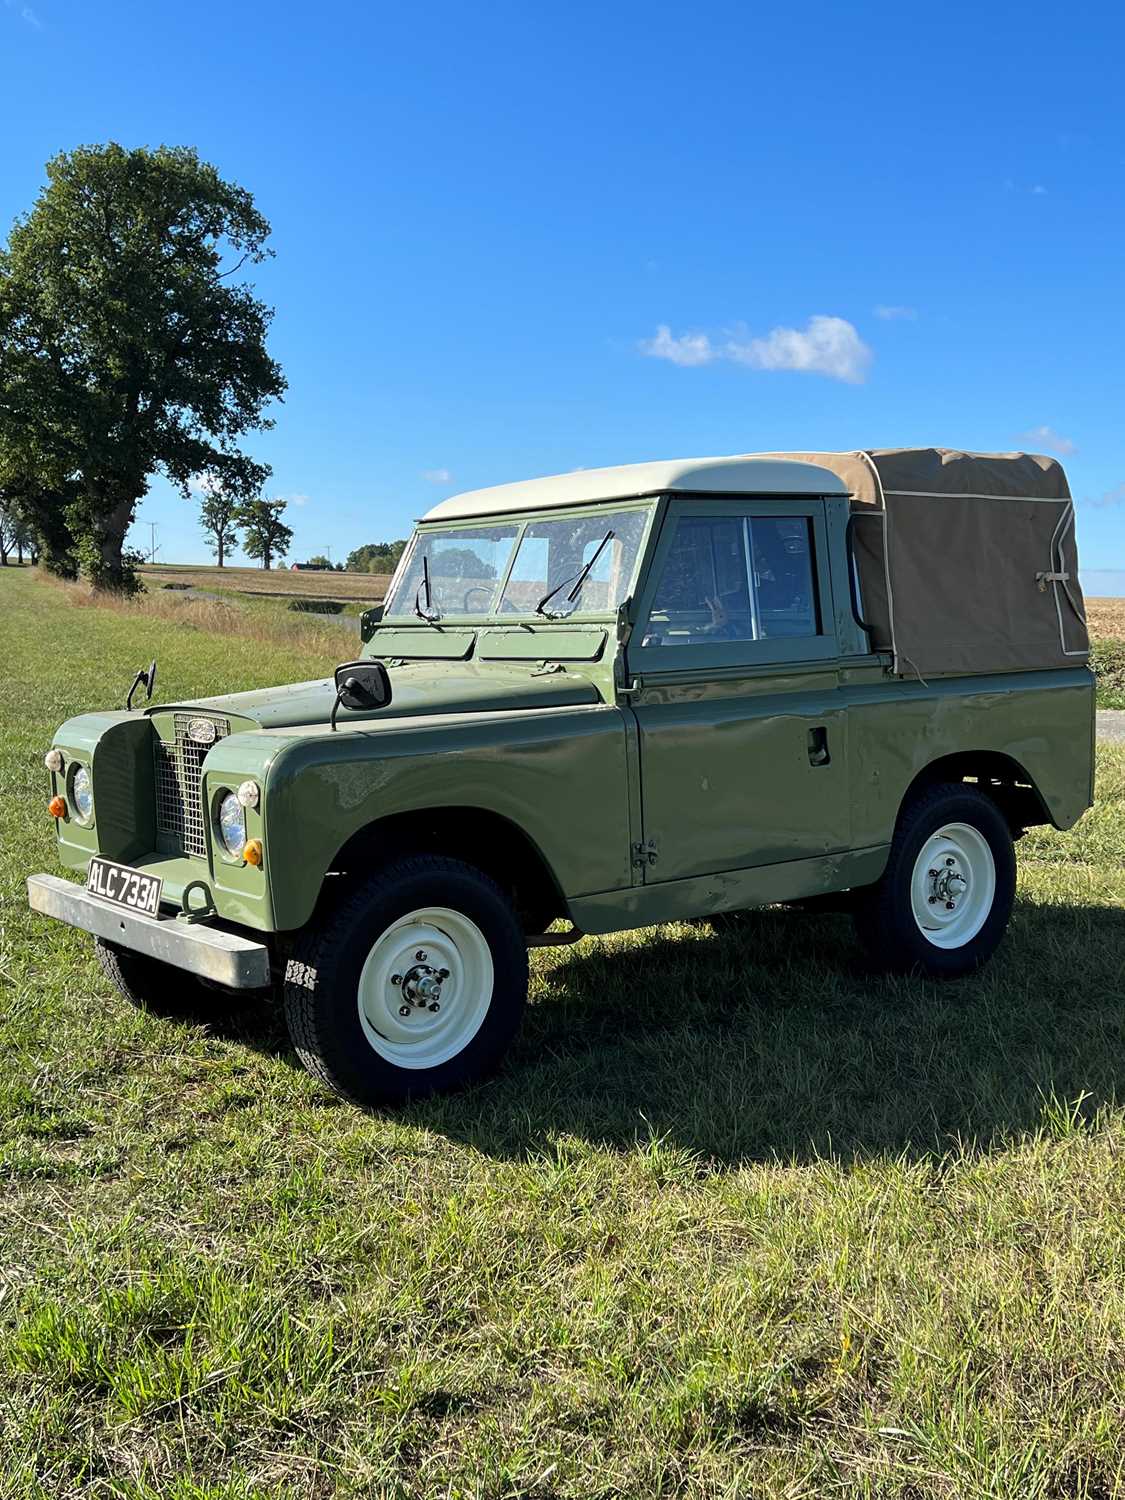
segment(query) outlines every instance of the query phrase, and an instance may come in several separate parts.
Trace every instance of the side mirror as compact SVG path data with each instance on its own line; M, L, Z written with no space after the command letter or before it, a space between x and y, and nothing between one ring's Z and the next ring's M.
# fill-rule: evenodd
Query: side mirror
M335 671L336 696L330 719L331 728L335 730L337 713L341 705L354 710L369 710L381 708L390 703L392 696L391 682L386 666L380 661L360 660L338 666Z
M138 671L128 693L125 707L127 711L131 711L133 696L139 686L146 687L146 701L150 701L152 697L156 679L157 664L155 658L147 670L143 669Z

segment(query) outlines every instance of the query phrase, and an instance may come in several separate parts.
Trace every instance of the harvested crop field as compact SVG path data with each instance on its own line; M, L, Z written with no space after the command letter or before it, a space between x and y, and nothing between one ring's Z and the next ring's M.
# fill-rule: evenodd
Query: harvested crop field
M380 575L331 571L309 572L280 568L272 569L175 565L141 566L139 573L148 590L158 590L166 584L185 585L202 590L217 590L287 598L314 597L377 603L384 599L390 580L389 575Z
M1087 599L1087 617L1091 638L1103 640L1108 639L1118 639L1125 640L1125 597L1096 597Z

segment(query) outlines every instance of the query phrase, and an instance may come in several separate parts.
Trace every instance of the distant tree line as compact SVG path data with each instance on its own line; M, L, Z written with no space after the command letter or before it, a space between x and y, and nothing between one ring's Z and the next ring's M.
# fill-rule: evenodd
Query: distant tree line
M11 555L14 551L18 562L22 566L25 551L33 566L38 560L38 541L33 528L10 503L0 497L0 565L7 566Z
M396 541L367 544L352 551L347 557L345 566L347 571L373 574L389 574L393 573L407 545L406 538Z
M206 473L224 504L210 508L204 523L223 562L238 527L246 533L245 549L267 566L287 552L292 533L281 518L285 503L261 495L271 469L245 453L241 440L272 425L264 409L283 394L287 383L264 343L272 312L236 274L269 258L269 226L244 188L224 180L189 147L125 148L112 144L62 153L47 164L47 183L30 212L17 221L0 256L0 505L5 518L2 551L38 550L47 567L67 577L80 573L97 586L131 592L140 555L125 547L126 534L152 477L161 473L188 499L192 482Z

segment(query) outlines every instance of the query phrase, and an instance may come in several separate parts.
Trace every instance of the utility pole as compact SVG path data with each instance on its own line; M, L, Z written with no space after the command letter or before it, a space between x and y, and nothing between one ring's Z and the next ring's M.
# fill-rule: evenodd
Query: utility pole
M156 531L158 523L150 521L150 536L151 540L149 560L152 564L155 560L157 550L156 539Z

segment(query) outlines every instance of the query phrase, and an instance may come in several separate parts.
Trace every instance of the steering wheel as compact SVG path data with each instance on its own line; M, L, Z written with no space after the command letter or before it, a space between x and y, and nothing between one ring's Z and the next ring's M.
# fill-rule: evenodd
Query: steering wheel
M462 601L462 608L464 613L471 613L468 603L470 596L478 592L483 592L487 595L486 606L487 609L487 601L491 599L492 591L491 587L483 585L474 585L465 590Z

